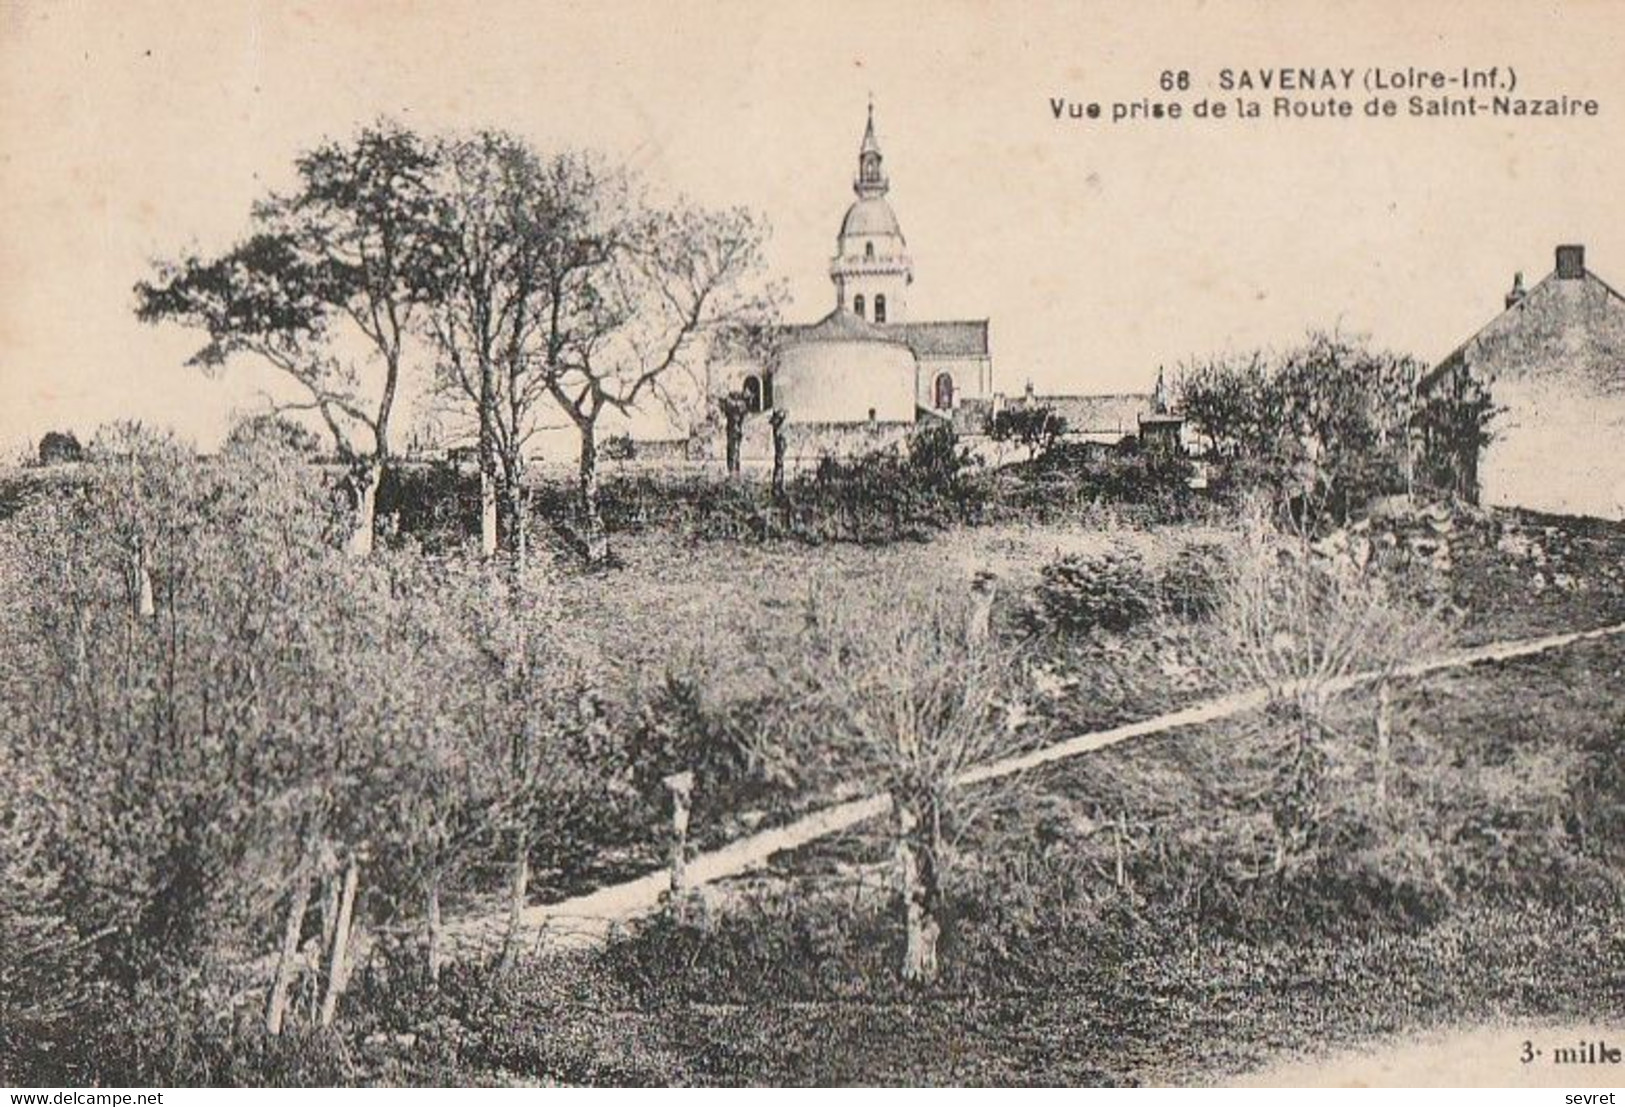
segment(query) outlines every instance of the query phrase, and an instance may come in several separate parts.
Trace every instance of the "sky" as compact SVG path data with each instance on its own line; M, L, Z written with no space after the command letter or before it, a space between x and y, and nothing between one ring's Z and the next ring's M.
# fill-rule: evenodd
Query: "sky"
M114 417L167 425L206 448L278 383L267 368L242 360L214 379L184 365L199 336L134 320L132 288L158 258L225 248L244 232L253 200L288 183L298 153L383 116L428 132L488 125L513 130L545 150L590 146L637 166L657 189L760 211L773 227L768 260L792 293L786 318L813 321L834 306L827 270L871 96L897 213L914 257L913 318L990 318L997 387L1011 393L1147 390L1160 367L1227 351L1288 345L1311 327L1338 327L1435 362L1497 313L1515 270L1543 277L1559 242L1584 242L1592 269L1625 287L1625 2L1432 3L1016 2L516 3L505 0L270 2L0 0L0 449L9 455L51 428L88 432ZM1513 66L1521 95L1597 97L1598 117L1105 123L1054 119L1049 100L1156 100L1162 70L1192 72L1187 101L1214 94L1220 68Z

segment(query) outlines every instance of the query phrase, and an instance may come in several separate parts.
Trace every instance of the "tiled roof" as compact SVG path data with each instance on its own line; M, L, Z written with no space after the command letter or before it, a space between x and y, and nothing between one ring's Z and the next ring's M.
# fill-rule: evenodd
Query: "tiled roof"
M1041 395L1033 397L1031 402L1037 406L1047 407L1066 422L1068 434L1138 434L1140 416L1151 413L1153 407L1152 394L1128 394L1078 395ZM1024 396L1010 401L1010 407L1023 407L1028 401Z
M902 338L918 357L986 357L989 353L988 320L912 322L880 325L880 329Z
M907 344L917 358L988 357L988 320L914 322L890 324L873 324L847 310L837 309L816 323L805 325L787 325L780 331L785 342L848 341L892 341Z
M789 325L782 328L781 333L785 342L860 341L871 341L897 343L904 340L887 328L880 327L870 323L850 311L839 308L815 323L806 325Z

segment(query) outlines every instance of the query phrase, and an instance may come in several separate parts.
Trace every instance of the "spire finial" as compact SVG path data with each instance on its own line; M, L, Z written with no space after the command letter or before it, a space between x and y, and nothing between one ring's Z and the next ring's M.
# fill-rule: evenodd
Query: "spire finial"
M886 194L887 183L881 168L882 157L875 133L873 96L871 92L868 107L866 126L859 152L859 172L853 186L858 195L865 198Z

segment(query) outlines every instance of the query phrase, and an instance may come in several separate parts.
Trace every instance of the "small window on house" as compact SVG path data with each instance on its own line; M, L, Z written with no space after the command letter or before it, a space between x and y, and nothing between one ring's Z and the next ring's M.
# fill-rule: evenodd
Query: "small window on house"
M873 242L870 241L865 243L865 255L867 259L873 259L875 256L875 250Z
M935 407L939 410L948 410L953 407L954 395L954 382L952 376L945 372L938 375L934 384L934 393Z
M746 402L746 410L751 413L757 413L763 410L763 385L761 379L753 374L744 378L742 389Z
M861 318L865 316L865 297L861 294L854 297L853 304L853 312Z
M875 297L874 310L874 322L879 323L886 323L886 299L884 295L878 295Z

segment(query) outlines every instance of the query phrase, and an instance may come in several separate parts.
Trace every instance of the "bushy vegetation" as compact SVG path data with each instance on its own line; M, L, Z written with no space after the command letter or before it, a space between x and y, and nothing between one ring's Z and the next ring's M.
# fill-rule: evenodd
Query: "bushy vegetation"
M1275 357L1262 351L1188 365L1178 383L1178 405L1216 466L1221 487L1242 497L1261 491L1293 509L1300 521L1341 523L1360 510L1374 497L1412 491L1411 424L1415 415L1412 391L1422 366L1414 358L1375 350L1363 341L1334 333L1312 332L1302 344Z
M509 867L520 902L531 866L569 866L613 824L628 768L592 695L592 667L528 624L524 583L406 551L357 560L336 548L343 527L324 489L295 453L262 436L240 442L213 461L195 461L164 439L127 427L99 439L92 470L62 496L34 501L9 522L0 541L7 586L0 600L12 642L0 663L0 771L10 786L1 829L12 846L0 930L13 938L0 953L7 1048L33 1050L33 1061L94 1064L100 1054L63 1051L64 1042L115 1033L115 1023L159 994L174 1018L232 1025L244 1017L278 1031L330 1022L346 983L349 934L387 923L407 930L437 972L440 915L498 861ZM64 1070L73 1082L157 1083L118 1070ZM240 994L240 972L275 963L272 985Z
M880 544L924 540L952 525L978 519L986 498L975 476L975 462L947 425L930 425L915 432L902 451L884 450L849 459L825 457L812 470L794 476L778 496L765 484L698 476L674 479L648 474L614 476L602 482L601 499L605 527L611 532L662 528L703 540L793 541L811 545L834 543ZM555 527L570 529L574 509L569 490L556 486L538 489L536 507Z
M987 505L985 518L1038 523L1111 521L1141 526L1186 522L1201 518L1208 508L1190 486L1194 470L1190 460L1173 451L1107 450L1093 444L1063 443L1051 448L1034 462L1005 467L984 477Z
M985 1051L952 1070L924 1057L955 1021L997 1033L1020 1007L1083 1027L1121 1003L1135 1035L1158 1043L1166 1019L1218 1009L1224 980L1247 980L1258 1020L1305 974L1339 972L1372 1003L1385 986L1419 987L1462 950L1526 950L1496 919L1503 909L1612 961L1594 919L1617 904L1619 712L1608 695L1619 647L1449 678L1408 681L1402 666L1455 640L1466 596L1448 567L1438 599L1423 602L1378 534L1328 543L1279 510L1238 529L1123 529L992 579L938 557L950 547L823 551L844 576L806 571L785 588L740 584L738 557L802 566L794 549L681 548L655 533L653 579L709 556L712 591L705 619L627 571L550 576L481 563L450 541L426 552L409 526L365 560L344 554L346 522L323 477L276 435L244 435L216 459L198 459L151 434L127 427L99 436L89 462L48 496L29 496L0 532L0 614L18 637L0 660L0 849L0 1066L65 1083L643 1082L876 1077L844 1007L895 1012L894 1071L925 1079L1007 1072ZM501 937L538 888L560 894L658 865L667 773L695 773L693 841L711 845L833 799L889 790L890 812L857 835L803 849L756 883L727 886L579 958L522 955ZM1505 604L1537 577L1565 599L1610 585L1617 533L1563 532L1533 522L1462 525L1460 561ZM1053 740L1216 696L1259 689L1251 711L998 780L963 780L986 762ZM952 503L981 477L941 435L874 465ZM472 910L508 922L485 957L444 957L445 922ZM1391 1009L1395 1019L1517 1000L1479 971L1470 986ZM404 519L467 475L425 470L423 489L379 502ZM1558 1010L1601 987L1542 962ZM1090 1045L1076 1079L1143 1077ZM607 646L659 624L668 636L624 657ZM1130 979L1159 981L1161 1008L1125 993ZM339 933L368 951L347 968Z

